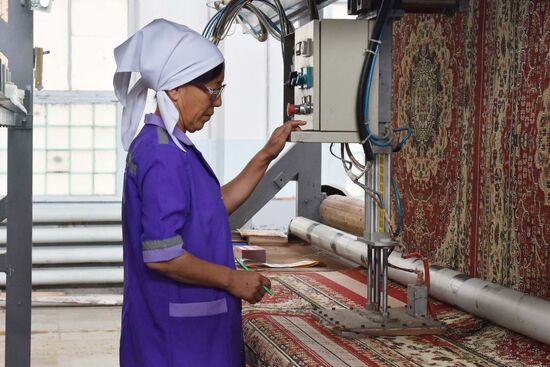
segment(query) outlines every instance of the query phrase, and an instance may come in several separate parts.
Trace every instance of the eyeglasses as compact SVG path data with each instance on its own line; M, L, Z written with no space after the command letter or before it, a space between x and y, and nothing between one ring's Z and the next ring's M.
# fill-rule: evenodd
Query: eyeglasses
M204 84L197 84L197 85L210 94L211 100L213 101L220 97L226 85L227 84L224 84L217 88L211 88Z

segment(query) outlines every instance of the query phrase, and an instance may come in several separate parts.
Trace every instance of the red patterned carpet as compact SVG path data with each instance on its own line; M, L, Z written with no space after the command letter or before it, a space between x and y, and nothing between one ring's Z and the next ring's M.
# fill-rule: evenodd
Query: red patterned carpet
M550 0L511 1L507 0L470 1L469 12L450 17L443 15L408 15L394 24L393 125L413 127L416 133L394 161L393 173L400 189L404 214L403 240L410 251L420 251L439 264L541 297L550 298Z
M338 272L283 273L270 275L273 285L274 297L267 297L257 305L245 305L243 312L245 338L248 366L416 366L550 366L550 347L509 331L440 303L434 301L437 318L448 325L447 334L435 336L366 337L352 340L339 337L326 328L312 313L313 307L326 308L355 308L365 306L366 278L362 269L351 269ZM390 292L390 306L399 307L407 300L403 287L391 283Z

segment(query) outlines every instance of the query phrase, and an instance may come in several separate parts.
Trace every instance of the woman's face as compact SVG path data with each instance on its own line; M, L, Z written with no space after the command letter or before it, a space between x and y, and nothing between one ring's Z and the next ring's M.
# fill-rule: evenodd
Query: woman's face
M213 97L207 89L200 85L185 85L167 92L169 96L176 106L178 110L180 118L177 125L185 132L192 132L201 130L207 121L209 121L214 112L214 108L222 105L221 95L217 97ZM221 88L224 78L224 71L217 77L204 85L211 89Z

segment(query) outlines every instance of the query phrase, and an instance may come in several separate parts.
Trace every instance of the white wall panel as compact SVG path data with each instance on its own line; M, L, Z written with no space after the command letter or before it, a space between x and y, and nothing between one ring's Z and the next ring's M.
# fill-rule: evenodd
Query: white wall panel
M38 11L34 12L34 43L36 47L41 47L50 52L44 59L43 85L45 89L52 90L64 90L68 89L69 84L67 71L69 63L69 30L67 26L68 0L56 0L49 13Z

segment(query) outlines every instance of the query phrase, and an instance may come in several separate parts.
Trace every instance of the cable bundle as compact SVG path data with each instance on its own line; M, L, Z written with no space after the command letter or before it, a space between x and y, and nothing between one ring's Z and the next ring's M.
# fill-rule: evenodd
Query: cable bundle
M262 42L266 40L269 34L282 43L283 38L294 31L294 27L287 17L280 0L275 0L271 1L265 0L231 0L221 7L223 1L214 3L215 8L219 10L210 20L203 31L202 35L210 40L216 45L227 36L232 25L235 22L239 23L245 30L258 40ZM259 2L272 9L278 16L278 23L273 22L270 17L259 7L254 4ZM259 29L248 22L245 16L248 13L253 13L258 20L259 24Z
M374 201L378 207L384 210L384 216L389 226L389 232L395 237L399 236L401 231L402 217L402 211L399 193L395 180L391 177L391 186L394 193L397 207L397 224L394 224L390 216L386 207L385 209L383 197L380 193L369 188L359 180L372 168L372 161L367 159L365 164L360 163L358 159L353 154L348 143L340 144L340 156L336 155L333 151L334 142L330 146L330 153L342 162L344 170L353 183L361 187ZM387 129L388 133L384 136L378 136L374 137L370 132L366 139L375 145L382 146L393 146L394 134L397 132L407 132L404 138L400 140L393 150L398 152L412 135L413 130L409 128L399 128L393 129L389 127ZM353 172L353 168L360 171L358 175ZM373 138L376 140L369 140Z

